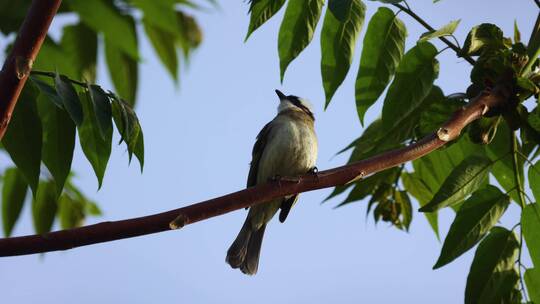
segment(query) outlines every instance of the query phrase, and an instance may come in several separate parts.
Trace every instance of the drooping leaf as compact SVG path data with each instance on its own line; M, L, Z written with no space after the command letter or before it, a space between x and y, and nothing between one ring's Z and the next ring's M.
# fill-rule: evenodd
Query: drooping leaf
M341 84L345 78L349 70L353 58L356 40L364 21L365 13L365 4L360 0L350 0L346 1L338 0L330 0L329 7L335 2L347 2L349 6L342 9L348 12L344 20L338 19L331 10L327 10L324 20L321 36L321 69L322 77L326 98L325 107L327 107L336 90Z
M172 34L150 23L143 19L143 23L145 32L151 43L156 53L165 67L166 67L171 76L176 80L178 76L178 61L177 54L175 46L175 36Z
M57 73L55 79L55 86L56 90L62 101L64 107L70 116L77 126L80 126L83 120L83 113L80 101L79 100L77 92L67 77L63 75Z
M492 164L490 160L483 157L475 156L470 156L464 160L450 173L433 198L428 204L418 210L422 212L431 212L447 206L459 203L467 196L475 191L484 183L488 176L489 170Z
M412 113L421 110L419 107L424 99L429 93L433 85L433 81L438 77L438 61L434 58L437 54L437 50L433 45L428 42L423 42L418 44L406 53L397 69L395 78L389 88L384 103L382 111L382 123L384 127L389 129L404 123L403 117L407 117Z
M179 37L178 41L183 51L185 60L188 60L191 51L199 46L202 41L202 31L196 21L194 17L187 14L181 11L177 11L176 13L178 21L180 25L181 33Z
M400 222L405 230L409 231L410 224L412 221L413 214L411 202L407 193L407 191L396 191L394 194L394 198L396 202L400 207L401 214L401 218Z
M524 276L525 282L527 286L528 296L529 294L530 300L534 303L540 303L540 288L538 288L540 285L540 271L536 268L526 269Z
M111 104L108 97L101 87L97 85L90 85L88 86L90 101L91 101L97 124L98 128L103 139L106 139L107 133L112 127L112 115Z
M469 198L465 202L457 212L457 214L451 226L442 248L441 253L433 269L439 268L451 262L474 246L480 240L481 240L498 221L505 211L510 201L509 197L501 192L497 187L491 186L485 188L477 191Z
M57 198L58 196L56 190L57 187L53 181L42 181L39 186L37 194L35 198L32 203L32 211L34 227L37 234L43 234L51 231L52 227L55 217L58 205L57 204Z
M516 236L513 232L501 227L494 227L483 241L479 245L477 249L468 275L465 293L465 304L490 303L487 299L497 293L497 287L501 287L496 283L501 281L501 275L508 271L514 271L514 263L517 257L519 244Z
M10 236L14 226L18 219L23 206L27 191L28 185L19 169L15 168L10 168L5 170L2 183L3 183L2 192L2 218L4 233L6 237Z
M521 216L521 227L523 234L523 236L527 244L531 258L535 267L540 267L540 208L537 203L533 203L535 204L530 204L524 207Z
M59 214L60 226L63 229L68 229L76 227L81 226L84 220L85 216L84 212L85 204L84 202L76 200L67 195L63 194L59 199L58 203L59 207L58 214Z
M112 131L112 126L105 133L105 137L101 136L93 106L87 93L82 92L79 97L83 106L84 116L84 121L78 129L78 132L82 149L86 157L92 166L98 180L98 188L101 187L106 167L111 153Z
M77 73L73 76L78 79L82 79L90 82L94 82L96 77L97 47L97 33L83 23L77 23L79 24L65 26L63 29L63 34L61 42L61 46L66 57L65 60L69 61Z
M118 94L132 105L134 105L136 100L136 95L138 83L138 62L124 52L114 44L105 39L105 55L108 68L111 79Z
M409 193L418 200L420 206L424 206L430 201L434 194L432 190L417 176L417 173L408 173L406 172L402 174L401 179L406 190ZM435 232L437 239L440 239L438 225L438 213L436 212L424 213L433 231Z
M447 36L449 36L453 34L460 22L460 19L452 21L441 28L437 30L433 31L429 31L421 35L419 42L426 41L436 38Z
M324 0L295 0L288 3L283 20L280 27L278 38L278 50L280 61L280 77L282 82L286 70L291 61L295 59L312 40L315 29L320 17Z
M38 115L36 104L37 93L32 86L26 85L22 92L16 105L10 123L2 140L2 144L15 164L20 170L26 181L31 188L35 197L39 180L42 144L42 128L40 119Z
M529 167L528 172L528 177L530 188L537 202L540 202L540 161L537 161L534 165Z
M57 187L57 193L60 194L71 169L72 162L75 143L75 124L65 110L59 108L52 103L46 95L42 94L38 97L38 108L41 119L43 130L42 161L47 167L54 179Z
M402 21L396 17L392 10L384 7L380 7L370 20L364 40L360 64L356 80L355 89L357 111L361 122L363 124L364 115L371 105L375 103L390 81L403 55L405 42L407 34L406 28Z
M144 142L142 136L142 130L137 117L135 113L131 107L121 99L114 99L112 103L112 112L115 124L120 133L122 140L127 144L129 158L130 162L133 154L135 154L138 159L141 166L141 172L144 161Z
M130 16L122 15L118 8L114 5L112 1L104 0L95 0L91 1L83 0L69 0L67 3L71 9L77 12L82 21L96 31L101 32L105 35L105 40L112 44L123 53L135 60L139 57L138 53L137 40L136 34L132 26L132 21Z
M246 34L245 42L252 33L273 16L279 11L285 2L285 0L251 0L250 3L249 14L250 12L250 21L247 34Z
M496 50L505 48L505 43L502 30L495 25L487 23L484 23L479 25L472 28L468 35L462 48L461 56L470 55L474 56L479 54L484 50Z

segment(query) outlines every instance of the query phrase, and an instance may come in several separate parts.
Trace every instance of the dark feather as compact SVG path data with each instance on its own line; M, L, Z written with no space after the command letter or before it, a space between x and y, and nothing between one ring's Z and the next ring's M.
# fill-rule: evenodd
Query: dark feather
M255 186L257 183L257 179L259 163L261 157L265 148L271 128L271 122L264 126L257 136L252 152L252 160L250 164L250 169L247 182L247 187Z
M281 210L279 216L279 220L282 224L285 221L293 205L294 205L298 198L298 194L293 196L288 199L285 199L282 203L280 207Z

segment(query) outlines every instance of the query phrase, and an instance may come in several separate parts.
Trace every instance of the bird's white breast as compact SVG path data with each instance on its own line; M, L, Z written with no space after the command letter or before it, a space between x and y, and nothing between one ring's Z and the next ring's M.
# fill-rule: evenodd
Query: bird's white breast
M277 175L284 176L295 176L307 173L311 169L315 166L317 155L317 139L312 126L308 121L293 119L286 115L279 115L272 123L272 130L259 163L259 170L257 178L258 183L266 182L268 179Z

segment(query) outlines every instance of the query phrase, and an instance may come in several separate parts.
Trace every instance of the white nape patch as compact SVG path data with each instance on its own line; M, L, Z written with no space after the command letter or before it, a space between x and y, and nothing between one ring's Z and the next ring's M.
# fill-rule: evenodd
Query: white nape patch
M299 108L295 106L292 102L287 99L282 99L284 100L281 100L279 105L278 108L278 113L280 113L287 110L300 110ZM309 111L313 113L313 107L311 103L306 99L302 98L299 98L301 104L305 106Z

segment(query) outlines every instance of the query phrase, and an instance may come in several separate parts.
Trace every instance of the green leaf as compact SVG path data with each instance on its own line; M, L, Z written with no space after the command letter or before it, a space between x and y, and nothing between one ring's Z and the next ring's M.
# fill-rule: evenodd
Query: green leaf
M280 61L280 77L282 82L286 70L291 61L295 59L312 40L314 31L319 20L324 2L324 0L293 0L288 3L283 20L280 27L278 38L278 50Z
M2 219L5 238L10 236L14 226L17 221L22 210L27 191L28 185L19 169L15 168L9 168L4 172L2 194Z
M540 286L540 272L538 268L533 268L531 269L527 269L525 272L524 277L530 299L534 303L540 303L540 288L537 287Z
M450 173L433 198L428 204L418 210L422 212L431 212L447 206L459 203L467 196L475 191L486 181L492 162L488 159L477 156L470 156L464 160Z
M409 231L410 224L412 221L413 214L411 202L407 193L407 191L396 191L394 194L394 198L397 204L399 204L401 212L401 223L407 232L408 231Z
M521 35L518 27L517 20L516 18L514 21L514 43L519 43L521 40Z
M322 79L326 97L325 107L327 107L335 92L345 78L349 70L353 58L356 40L364 21L365 13L365 4L360 0L349 0L349 6L342 8L348 12L346 19L339 20L331 11L327 10L324 20L321 36L321 51L322 55L321 64ZM330 0L329 6L333 5L333 2L347 2L338 0Z
M57 187L53 181L48 181L46 182L40 182L39 188L36 196L32 204L32 211L34 227L37 234L43 234L51 231L58 205L57 204L57 198L58 196L56 190Z
M202 41L202 32L194 17L184 13L181 11L177 11L176 13L179 24L180 24L181 34L178 38L178 41L183 50L184 56L187 60L191 51L199 46Z
M60 194L71 169L72 162L75 143L75 125L67 112L53 104L46 95L41 94L38 99L38 108L43 128L43 134L42 157L43 162L47 167L54 178L57 189L57 193Z
M465 293L465 304L488 303L501 303L499 302L490 302L486 299L497 293L495 288L500 284L493 284L500 280L501 273L514 270L514 263L518 254L519 243L516 236L513 232L501 227L494 227L483 241L479 245L477 249L468 275Z
M98 128L103 139L106 139L109 129L112 129L112 115L111 104L108 97L101 87L97 85L90 85L88 86L90 101L91 101L97 124Z
M250 21L247 34L245 40L246 41L252 33L273 16L279 11L285 2L285 0L251 0L250 3L249 14L250 12Z
M463 46L461 56L465 56L467 55L474 56L479 55L485 50L496 50L505 48L505 44L502 30L495 25L487 23L484 23L479 25L472 28L467 37Z
M114 5L112 1L104 0L95 0L91 1L83 0L69 0L67 3L71 9L77 12L81 20L94 30L103 33L106 41L113 45L128 56L135 60L139 58L136 33L133 27L132 19L130 16L122 15L118 8Z
M536 201L540 203L540 161L537 161L534 165L529 167L528 171L528 175L529 185L532 192Z
M82 23L77 23L79 24L65 26L63 29L63 34L61 42L61 46L64 52L65 56L64 60L67 60L78 73L74 76L78 79L83 79L86 81L94 82L96 77L97 45L97 33L93 30Z
M373 16L369 22L365 38L364 38L360 64L355 85L356 105L359 118L362 124L365 114L369 107L375 103L390 81L403 55L407 33L406 28L402 21L396 17L393 11L382 6Z
M128 149L129 161L131 161L132 156L134 153L139 160L141 167L141 172L143 168L144 158L144 144L142 136L142 129L135 113L129 105L120 99L114 99L112 103L112 111L115 124L121 135L122 140L126 143Z
M85 203L71 198L70 196L63 194L60 198L58 203L59 205L59 209L58 211L59 215L60 225L62 229L69 229L81 226L84 220L85 216L84 212L85 210Z
M433 192L422 180L417 173L410 173L404 172L401 177L405 190L409 193L416 198L420 205L420 206L424 206L430 201L433 196ZM438 214L436 211L429 213L424 213L433 231L435 232L437 239L440 239L438 225Z
M160 59L163 64L174 79L177 80L178 74L178 61L177 54L175 46L175 36L172 34L156 26L149 22L145 19L143 19L143 23L145 32L151 43L156 53Z
M32 75L29 77L33 84L38 88L41 93L46 95L51 102L52 102L58 107L64 109L62 99L58 95L55 88L51 85L44 81Z
M433 31L429 31L421 35L419 42L427 41L436 38L447 36L449 36L453 34L460 22L460 18L459 20L452 21L441 28L437 30Z
M526 205L523 210L521 216L521 228L523 232L523 236L527 244L531 258L532 262L536 267L540 267L540 208L537 203Z
M138 62L135 60L115 45L107 40L105 40L105 55L108 68L111 79L118 94L132 105L134 105L136 100L136 95L138 83Z
M80 99L83 106L83 110L85 114L83 123L78 129L81 147L86 157L92 166L98 180L98 188L100 188L102 184L103 178L110 155L111 151L112 133L112 126L105 133L105 137L102 138L92 104L88 95L84 92L80 94Z
M9 154L15 165L20 169L22 174L32 190L34 197L36 194L39 179L42 144L42 128L40 119L37 112L36 103L37 93L32 86L26 85L22 92L13 112L11 121L3 138L2 143L4 147Z
M423 42L418 44L406 53L397 69L395 78L389 88L384 103L382 111L382 123L384 128L392 128L400 125L404 123L403 117L408 117L411 113L422 110L420 107L424 99L429 93L438 74L438 61L434 58L438 53L436 48L428 42Z
M505 122L498 124L497 132L490 145L486 145L486 151L489 158L495 162L491 168L491 172L503 189L510 192L510 196L514 201L518 202L519 200L517 191L510 191L516 189L516 182L514 173L513 162L511 151L512 144L510 141L510 130ZM518 167L520 179L523 180L523 159L518 156ZM521 149L518 143L518 150L522 150Z
M55 84L56 90L62 101L64 107L70 116L77 126L80 126L83 120L83 114L81 105L78 97L77 92L71 83L69 79L65 76L57 73L55 77Z
M489 185L485 188L477 191L469 198L465 202L458 211L454 221L451 226L442 248L441 253L434 267L435 270L451 262L474 246L477 242L481 240L498 221L505 211L509 204L510 198L494 186Z

